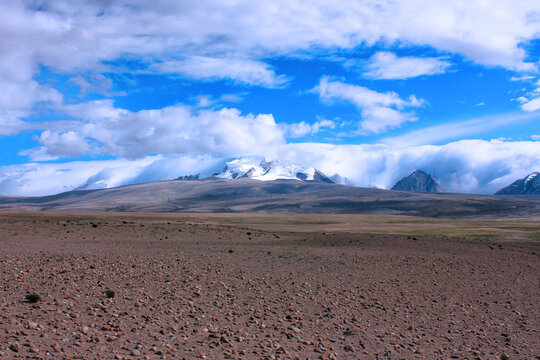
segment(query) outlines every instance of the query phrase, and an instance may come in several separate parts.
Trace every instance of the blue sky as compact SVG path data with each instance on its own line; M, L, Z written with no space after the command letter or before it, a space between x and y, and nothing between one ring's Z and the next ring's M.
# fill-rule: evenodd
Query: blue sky
M491 193L519 177L540 169L540 5L530 1L470 1L464 3L441 1L340 1L337 5L324 1L190 1L56 1L2 1L0 11L5 16L0 32L0 195L44 195L68 190L89 184L99 188L136 182L168 179L192 173L211 174L235 157L255 157L317 167L330 175L337 173L354 185L386 188L418 167L436 175L449 191Z

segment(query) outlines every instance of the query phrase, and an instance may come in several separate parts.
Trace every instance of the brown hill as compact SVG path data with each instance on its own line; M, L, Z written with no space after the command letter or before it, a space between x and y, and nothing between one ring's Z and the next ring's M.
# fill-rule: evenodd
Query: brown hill
M84 211L194 212L270 212L278 213L395 214L434 217L527 217L540 213L540 197L502 197L462 194L440 194L405 192L313 182L303 182L295 180L280 180L264 182L250 179L240 179L234 180L212 178L203 180L177 180L146 183L99 190L73 191L50 196L19 198L0 197L0 209Z

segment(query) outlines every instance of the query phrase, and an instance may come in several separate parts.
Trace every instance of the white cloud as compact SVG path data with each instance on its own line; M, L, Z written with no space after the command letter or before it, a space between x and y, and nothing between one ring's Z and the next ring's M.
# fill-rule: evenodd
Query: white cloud
M330 50L339 49L349 50L374 44L431 47L441 52L459 54L479 64L502 67L513 70L535 72L538 64L526 62L528 54L524 45L540 35L540 3L536 1L475 1L461 2L433 0L359 2L355 0L345 0L330 3L324 0L299 1L295 0L252 1L242 0L231 2L212 0L193 2L166 1L152 2L137 0L126 3L120 0L103 1L58 0L54 1L0 1L0 13L4 14L0 27L0 81L2 85L0 105L9 104L10 110L0 112L0 135L12 134L25 127L19 122L27 116L36 102L57 100L58 94L34 81L40 65L59 73L71 75L82 73L100 74L105 71L122 71L122 65L113 61L125 58L140 65L144 71L149 66L157 71L178 72L200 80L228 79L247 84L276 87L286 80L264 63L264 59L279 56L324 54ZM107 81L93 82L76 76L74 80L84 91L106 91ZM402 69L389 75L381 70L382 76L415 75L409 66L401 65ZM424 64L423 72L441 70L441 63L428 65ZM397 58L398 65L412 61Z
M111 100L99 100L91 102L58 107L66 113L79 119L65 124L63 133L44 131L38 140L44 147L25 152L37 159L42 159L47 155L53 157L72 156L90 151L94 154L104 154L129 158L141 158L149 154L225 153L232 155L240 155L259 154L285 142L283 130L277 126L272 115L266 114L252 114L242 115L239 110L232 108L224 108L219 110L194 108L184 105L177 105L156 110L143 110L136 112L115 108ZM93 148L89 147L88 143L94 143Z
M396 182L416 169L424 169L438 178L449 192L458 192L491 194L515 180L540 169L540 142L531 141L513 142L474 140L462 140L438 146L428 145L412 146L405 148L397 148L385 145L338 145L307 143L289 144L282 152L282 159L297 163L302 166L313 166L330 175L337 173L359 186L389 188Z
M401 135L387 138L382 140L383 143L396 147L403 147L432 144L454 140L473 135L484 133L505 126L516 126L533 121L538 121L540 117L538 114L515 113L488 116L461 121L457 121L428 127Z
M99 94L106 96L121 96L126 95L126 92L114 92L111 90L113 87L113 81L109 78L102 74L89 74L85 75L79 74L69 80L78 87L80 91L80 95L85 95L90 93Z
M154 3L139 0L130 2L130 7L122 1L96 2L58 0L40 3L39 8L33 2L2 2L0 10L7 15L2 28L14 36L10 47L23 40L29 52L35 52L41 62L67 69L94 65L103 59L110 60L122 54L132 54L151 59L173 58L178 51L197 56L232 53L255 54L284 54L301 50L330 47L353 48L363 43L392 42L432 46L437 49L462 54L479 63L519 69L530 69L532 65L524 63L526 53L519 45L538 36L540 5L530 1L511 2L505 1L470 1L465 3L425 0L396 2L387 0L374 3L345 0L331 4L322 0L312 0L308 2L282 0L253 2L245 0L230 2L211 0L201 2L179 3L173 0Z
M89 150L89 146L83 136L73 131L69 131L62 133L46 130L45 129L36 140L43 146L28 150L21 151L21 155L28 155L32 161L42 161L55 160L61 157L74 157L85 154Z
M279 124L280 127L284 129L287 137L292 138L296 138L303 137L309 135L315 135L320 131L325 128L332 129L336 128L336 123L331 120L322 119L312 124L306 123L304 120L298 123L286 124Z
M439 58L413 57L398 57L394 54L390 52L378 52L372 56L365 66L365 72L362 74L366 77L377 79L404 79L416 77L424 75L431 75L444 73L451 64L449 62Z
M219 100L225 102L236 103L242 101L244 96L247 94L245 93L238 93L234 94L224 94L221 96Z
M174 60L153 64L151 68L161 73L174 74L179 74L196 79L213 80L230 79L237 82L252 85L258 85L266 87L273 88L284 85L288 80L284 75L277 76L269 65L262 62L246 59L215 58L199 56L195 56L181 61Z
M525 111L532 112L536 111L540 109L540 96L529 100L525 98L521 98L523 103L522 102L521 108Z
M533 141L540 141L540 135L532 135L531 138Z
M510 78L510 81L528 81L534 79L535 79L535 77L530 75L524 75L522 76L514 76Z
M360 123L360 131L366 133L380 133L385 131L390 128L395 128L400 126L404 122L416 120L414 114L405 110L412 107L418 107L422 105L424 101L422 99L418 100L414 95L405 100L400 98L395 92L390 92L382 93L371 90L365 87L348 84L337 81L330 81L328 77L323 77L318 86L311 90L319 95L324 102L330 102L338 100L346 101L351 103L361 111L362 119Z
M463 140L439 146L426 145L397 148L386 145L335 145L315 143L286 144L269 150L264 156L268 159L276 159L302 166L314 166L329 175L337 173L357 186L389 188L402 177L420 168L436 176L450 192L491 193L532 172L540 170L540 141L505 142L501 141ZM137 160L120 160L13 165L0 167L0 195L40 195L56 193L87 185L91 188L110 187L139 182L172 179L182 175L197 174L207 176L221 170L228 157L214 155L148 156Z
M112 160L57 163L33 163L0 167L0 195L40 196L68 191L81 187L89 189L112 187L135 183L168 179L173 179L179 176L200 173L204 176L208 176L221 166L223 159L206 156L177 156L173 157L151 156L136 160Z
M40 85L35 81L31 79L17 79L3 76L0 68L0 136L16 134L20 131L25 130L28 124L20 120L31 115L34 104L45 103L50 103L57 104L61 102L63 97L58 91L47 86Z

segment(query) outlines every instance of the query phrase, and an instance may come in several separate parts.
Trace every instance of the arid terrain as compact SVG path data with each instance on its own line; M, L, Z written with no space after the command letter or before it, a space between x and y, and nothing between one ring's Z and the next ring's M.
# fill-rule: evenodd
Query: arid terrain
M400 216L326 215L80 213L28 212L0 211L0 358L13 359L384 359L540 359L540 220L450 220Z

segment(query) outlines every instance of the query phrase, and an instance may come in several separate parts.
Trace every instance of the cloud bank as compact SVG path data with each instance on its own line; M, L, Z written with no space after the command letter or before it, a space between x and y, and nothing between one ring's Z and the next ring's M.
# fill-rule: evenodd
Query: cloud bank
M338 174L357 186L389 188L397 181L418 168L435 175L449 192L458 192L491 194L515 180L540 169L540 141L509 142L476 140L463 140L439 146L425 145L402 148L395 148L385 145L336 145L312 143L284 144L265 154L255 154L269 159L275 159L304 167L313 166L329 175ZM45 195L74 189L79 187L92 188L109 187L140 182L173 179L179 176L197 174L207 176L220 171L231 156L206 154L208 155L190 155L152 156L134 160L118 160L58 163L35 163L0 167L0 195Z

